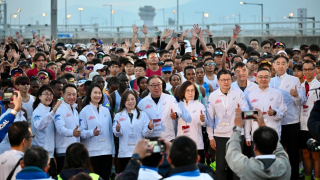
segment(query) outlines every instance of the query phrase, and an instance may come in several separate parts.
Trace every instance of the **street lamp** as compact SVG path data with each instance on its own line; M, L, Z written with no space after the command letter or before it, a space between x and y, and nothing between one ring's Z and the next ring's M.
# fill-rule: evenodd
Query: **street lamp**
M44 25L45 23L45 19L46 13L43 12L42 15L44 18Z
M174 19L174 24L176 24L176 18L175 13L178 11L174 10L173 9Z
M301 19L299 20L304 19L312 19L313 21L313 35L315 35L315 17L294 17L293 18L293 13L289 13L289 17L287 18L292 19ZM291 14L292 16L290 16Z
M202 23L204 26L204 16L205 18L204 14L206 13L202 12L194 12L197 13L201 13L202 15Z
M156 11L161 10L163 11L163 25L165 25L165 9L163 8L161 9L156 9Z
M69 14L67 16L66 22L68 22L71 17L71 14ZM66 24L67 24L67 23Z
M252 3L240 2L241 5L257 5L261 6L261 24L262 22L261 27L263 33L263 4L261 3L262 4L256 3Z
M82 24L81 21L81 13L83 10L83 8L81 7L79 7L78 10L80 13L80 26Z
M289 17L293 17L293 13L289 13Z
M15 19L17 18L17 14L13 14L14 22L13 24L15 24Z
M113 20L112 22L112 16L114 12L112 11L114 11L112 7L112 4L108 5L104 4L101 6L110 6L110 21L111 33L113 33L113 27L112 29L113 26L112 24Z
M21 9L20 7L17 11L19 14L19 27L20 25L20 13Z
M237 16L239 16L239 24L241 22L240 18L241 20L241 16L240 13L238 13L236 14L231 15L234 17Z

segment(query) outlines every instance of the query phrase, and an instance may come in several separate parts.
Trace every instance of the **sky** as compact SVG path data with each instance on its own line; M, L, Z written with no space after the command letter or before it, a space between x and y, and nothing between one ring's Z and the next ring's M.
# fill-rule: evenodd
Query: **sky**
M177 1L173 0L85 0L67 0L67 14L72 15L67 24L80 24L80 13L77 8L82 7L81 18L82 24L86 24L97 23L101 26L110 26L110 7L102 4L108 5L112 3L114 12L114 26L130 26L134 23L141 27L143 23L138 15L140 7L147 6L152 6L157 9L165 8L165 19L170 18L174 19L174 15L173 10L177 10ZM231 16L234 14L241 14L241 22L261 22L261 10L260 6L250 5L240 5L239 0L225 0L221 1L215 0L179 0L180 13L179 24L193 24L202 22L202 12L209 14L209 17L204 19L204 23L238 23L239 16ZM244 0L244 2L251 3L263 3L264 7L264 21L277 21L279 22L294 21L283 17L293 13L295 17L297 14L297 8L307 8L307 17L315 17L319 22L320 18L319 8L320 6L320 0L306 0L302 1L294 0ZM35 24L37 20L41 24L50 24L50 20L51 0L7 0L8 16L17 13L17 9L21 7L20 18L20 24ZM65 14L65 0L58 0L58 24L64 24ZM163 25L163 10L157 10L153 25ZM16 20L12 19L13 24L19 24L19 16ZM43 13L47 13L45 17L42 16Z

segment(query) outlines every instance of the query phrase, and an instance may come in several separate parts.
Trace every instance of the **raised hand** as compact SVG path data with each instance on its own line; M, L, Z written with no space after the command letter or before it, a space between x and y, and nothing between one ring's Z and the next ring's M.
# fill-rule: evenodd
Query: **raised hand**
M54 46L57 41L57 39L54 39L54 35L53 38L51 42L51 46Z
M203 123L205 120L205 116L202 111L201 109L200 119Z
M244 121L243 121L241 116L242 112L241 108L239 104L238 102L237 107L235 110L236 113L234 121L235 126L237 126L241 128L244 126Z
M210 33L209 29L206 29L204 30L208 36L211 36L211 31Z
M241 31L241 26L236 25L236 26L233 30L233 35L238 36L238 35Z
M193 37L194 35L196 38L197 35L194 30L195 29L190 29L190 31Z
M186 37L188 36L189 29L186 29L183 33L184 34L181 36Z
M79 130L78 129L79 126L77 125L78 126L74 129L73 134L74 137L79 137L81 135L81 131Z
M143 29L141 30L146 36L148 34L148 30L146 25L143 25Z
M153 123L151 118L148 124L148 127L151 131L154 127L154 124Z
M136 35L139 29L139 28L136 27L136 24L133 24L132 26L133 34Z
M274 111L271 107L270 105L268 112L267 110L267 112L269 116L273 116L274 112Z
M260 109L256 108L254 109L258 111L258 115L254 114L253 117L256 119L253 121L257 121L257 122L259 126L259 127L264 126L266 126L264 120L263 115Z
M290 95L294 97L298 97L299 95L297 89L297 85L295 85L295 88L290 90Z
M173 29L171 30L169 30L169 36L172 36L172 32L173 33L176 31Z
M120 132L121 125L120 124L117 120L116 123L117 121L116 130L118 132Z
M192 36L192 38L190 42L191 47L194 48L195 48L196 44L196 36Z
M172 120L175 120L177 117L175 112L173 112L172 108L171 111L170 116Z
M46 41L46 37L43 35L41 39L41 40L44 44Z
M198 26L198 24L194 24L193 27L194 30L197 35L200 36L201 31L201 27Z
M97 129L98 127L97 125L96 127L93 131L94 136L98 136L100 133L101 132Z
M12 53L12 54L15 61L18 61L20 58L20 53L19 52L17 53L14 49Z
M59 100L56 104L53 109L54 114L60 106L62 104L63 100Z
M176 50L180 48L180 45L176 39L173 44L174 50Z

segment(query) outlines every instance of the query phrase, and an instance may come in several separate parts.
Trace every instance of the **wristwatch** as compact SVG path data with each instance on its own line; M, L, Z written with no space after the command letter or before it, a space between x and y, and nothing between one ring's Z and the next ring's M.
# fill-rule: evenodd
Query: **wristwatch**
M274 111L273 115L274 117L277 113L274 109Z
M243 129L237 126L234 126L233 129L233 131L239 131L241 133L242 130Z
M132 159L136 160L140 160L141 159L139 155L139 154L136 153L132 155Z

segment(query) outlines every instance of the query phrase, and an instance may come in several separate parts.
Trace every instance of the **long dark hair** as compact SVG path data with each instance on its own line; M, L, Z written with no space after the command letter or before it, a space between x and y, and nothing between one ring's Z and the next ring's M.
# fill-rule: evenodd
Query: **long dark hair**
M104 101L104 97L103 92L101 86L96 83L94 83L90 85L88 89L88 91L86 97L84 106L88 105L89 103L90 105L91 99L91 94L94 88L96 87L100 89L101 91L102 96L98 104L102 104Z
M135 109L137 110L137 119L139 119L140 113L141 110L137 107L138 101L137 93L136 93L132 90L126 90L123 94L121 98L120 106L117 112L118 113L122 111L126 108L125 105L127 99L129 95L130 94L131 94L135 97L136 101Z
M39 98L45 90L49 90L54 96L54 91L52 89L49 85L43 85L43 87L42 85L38 91L37 90L36 98L33 104L33 110L35 110L41 101ZM53 101L53 99L49 106L50 107L52 107Z
M65 156L64 168L62 169L68 169L83 168L87 169L91 172L93 172L93 171L90 160L88 151L85 145L81 143L77 142L68 146Z

